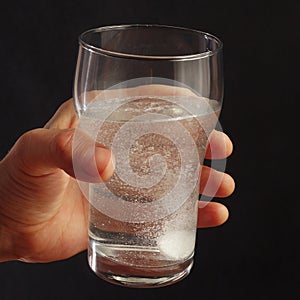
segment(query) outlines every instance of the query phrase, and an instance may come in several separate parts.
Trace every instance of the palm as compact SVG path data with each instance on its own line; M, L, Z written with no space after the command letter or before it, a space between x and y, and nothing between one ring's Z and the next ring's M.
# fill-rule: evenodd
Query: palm
M67 178L68 176L64 174L60 174L63 176L56 176L54 186L52 181L49 177L49 193L43 199L52 205L55 201L58 205L57 209L49 210L45 217L45 219L39 224L37 234L40 237L35 245L38 252L34 259L41 261L51 261L66 258L86 249L87 243L87 204L85 199L81 193L76 182L73 178ZM61 181L62 186L66 185L66 189L57 189L58 181ZM56 188L57 190L54 195L53 192ZM31 254L34 249L30 249ZM45 186L48 182L44 182ZM51 184L53 188L51 191Z
M22 178L14 176L14 180L23 182L22 189L22 193L18 193L18 189L13 190L6 199L6 209L11 211L9 218L4 215L2 222L17 237L14 246L16 250L16 256L21 259L27 261L51 261L65 258L73 255L85 249L87 241L87 204L85 199L79 189L76 181L61 170L57 170L56 172L48 175L34 178L34 182L35 188L32 187L30 177L26 178L22 172ZM15 203L17 198L17 203L22 203L21 207L16 207ZM32 204L34 199L35 205Z

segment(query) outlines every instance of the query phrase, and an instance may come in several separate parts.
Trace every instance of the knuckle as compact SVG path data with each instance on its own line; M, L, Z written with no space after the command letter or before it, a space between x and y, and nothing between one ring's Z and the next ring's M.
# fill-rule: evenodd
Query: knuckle
M53 117L46 123L45 128L49 128L47 129L54 128L61 129L66 128L70 128L75 127L75 125L77 121L77 116L74 109L73 104L73 99L71 98L60 105Z
M26 132L20 136L16 144L17 148L17 150L22 150L30 149L31 146L34 142L36 138L37 137L38 137L40 133L43 129L37 128L39 129L34 129Z
M54 138L52 144L52 152L56 158L64 160L69 160L72 154L71 153L73 137L73 130L66 130L59 132Z
M14 163L14 165L18 165L18 169L29 170L31 169L31 164L32 150L33 148L38 146L36 146L37 142L40 137L40 134L43 129L34 129L29 131L28 131L21 135L11 150L10 150L9 154L10 160L11 158Z

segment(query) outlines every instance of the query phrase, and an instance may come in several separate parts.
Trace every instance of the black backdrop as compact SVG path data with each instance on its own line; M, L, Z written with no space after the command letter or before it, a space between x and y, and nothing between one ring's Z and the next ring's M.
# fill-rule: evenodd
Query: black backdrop
M72 96L72 88L77 52L77 36L84 30L102 25L133 23L157 23L190 27L213 33L224 41L225 95L221 121L224 130L234 140L235 146L234 154L228 161L227 171L235 177L237 184L235 193L230 197L221 201L228 205L231 215L227 223L220 227L199 230L195 265L189 277L176 285L154 290L138 290L116 287L99 279L88 269L85 252L65 261L46 264L27 264L19 262L0 263L0 299L193 299L287 299L293 295L297 298L300 291L300 264L296 244L299 237L299 197L296 193L299 176L296 164L298 159L299 135L297 131L297 102L299 98L299 82L300 24L300 1L259 1L183 0L156 1L72 0L50 1L21 0L1 2L0 19L0 93L1 113L0 150L2 158L21 134L30 129L43 126L61 103Z

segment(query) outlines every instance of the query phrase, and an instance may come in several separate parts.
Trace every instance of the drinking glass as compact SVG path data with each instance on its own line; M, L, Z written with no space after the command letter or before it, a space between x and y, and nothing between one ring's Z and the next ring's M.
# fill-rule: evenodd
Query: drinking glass
M190 29L159 25L126 25L97 28L89 30L79 36L79 50L74 89L74 104L79 118L77 130L86 134L95 141L111 149L114 157L115 171L107 182L89 183L78 181L83 193L89 201L89 234L88 261L91 268L98 276L112 283L130 287L158 287L174 283L189 275L193 262L196 234L197 214L201 169L209 135L216 125L221 108L223 95L222 42L216 37L207 33ZM73 147L77 147L80 142L80 134L75 135ZM76 161L73 161L75 174L78 170Z

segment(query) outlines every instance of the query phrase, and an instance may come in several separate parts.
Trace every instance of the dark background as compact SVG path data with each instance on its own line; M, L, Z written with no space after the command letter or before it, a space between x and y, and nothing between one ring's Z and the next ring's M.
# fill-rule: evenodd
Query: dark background
M43 126L61 103L72 96L72 87L77 55L77 36L86 29L105 25L131 23L155 23L184 26L211 32L224 41L225 95L221 121L224 130L235 142L234 154L228 161L227 170L237 181L236 191L231 197L221 200L230 208L230 219L222 227L199 230L194 268L188 278L173 286L152 290L139 290L117 287L98 279L87 267L86 252L64 261L46 264L27 264L19 262L0 263L0 299L190 299L282 299L299 298L300 286L300 271L299 252L295 245L299 239L299 197L297 191L299 175L297 165L299 150L299 136L296 105L299 100L300 6L298 1L242 1L184 0L162 1L151 0L129 1L88 0L34 1L1 1L0 20L0 95L1 111L0 151L2 158L21 134L30 129Z

